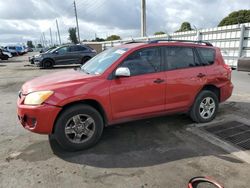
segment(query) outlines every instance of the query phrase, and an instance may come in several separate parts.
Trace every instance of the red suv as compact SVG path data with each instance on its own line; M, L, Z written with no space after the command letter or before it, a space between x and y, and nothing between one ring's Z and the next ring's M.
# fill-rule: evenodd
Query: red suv
M95 144L100 138L105 126L138 119L174 113L188 113L193 121L200 123L209 122L215 118L219 103L224 101L230 97L232 93L233 86L231 82L231 70L224 62L219 48L212 46L209 42L195 41L161 41L160 40L147 42L132 42L106 50L101 53L90 60L79 69L59 72L39 77L27 82L22 86L17 103L18 109L18 117L23 127L33 132L44 134L48 134L50 139L55 139L64 149L71 150L79 150L87 148Z

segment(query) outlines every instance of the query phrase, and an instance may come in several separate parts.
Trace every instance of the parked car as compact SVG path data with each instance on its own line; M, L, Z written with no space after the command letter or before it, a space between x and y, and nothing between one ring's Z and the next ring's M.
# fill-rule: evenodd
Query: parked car
M24 50L26 49L22 46L14 46L16 47L16 51L17 51L19 55L23 55L24 54L28 52Z
M10 53L11 53L12 56L16 56L19 55L18 51L16 50L16 46L6 46L4 49Z
M0 49L0 59L3 60L8 60L8 56L4 54L2 49Z
M34 64L34 62L35 60L40 58L41 54L38 54L28 57L29 62L32 64ZM43 53L48 53L55 48L50 48L52 49L49 49Z
M32 48L28 47L26 48L27 52L33 52L34 50Z
M111 48L99 54L90 60L79 69L63 71L39 77L25 83L22 87L19 94L17 105L18 111L18 117L23 127L33 132L44 134L48 134L50 140L54 140L65 149L70 150L78 150L85 149L92 146L100 139L104 127L113 124L161 115L177 113L187 113L194 122L202 123L211 121L215 118L218 108L219 103L223 102L231 96L233 88L231 81L231 68L225 64L219 48L213 47L210 43L173 42L166 42L157 40L146 43L131 43Z
M51 68L55 65L75 64L83 64L96 55L96 51L88 46L84 45L65 45L56 48L47 53L41 53L39 57L34 59L34 64L40 67L45 68Z
M0 48L0 49L2 52L2 54L6 56L5 59L7 59L13 57L12 54L3 48Z

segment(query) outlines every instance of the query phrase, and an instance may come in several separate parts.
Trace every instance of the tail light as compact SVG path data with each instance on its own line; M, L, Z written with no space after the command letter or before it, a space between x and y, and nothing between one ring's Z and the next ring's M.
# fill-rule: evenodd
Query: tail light
M223 65L223 66L226 70L227 71L226 74L228 79L231 80L231 76L232 70L230 66L226 64Z

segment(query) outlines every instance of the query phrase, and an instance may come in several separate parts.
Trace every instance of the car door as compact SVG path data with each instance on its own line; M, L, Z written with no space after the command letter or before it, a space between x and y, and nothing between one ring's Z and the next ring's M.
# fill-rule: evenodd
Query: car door
M112 114L114 120L126 118L134 118L132 116L145 115L157 112L163 111L165 106L165 87L164 72L161 71L161 63L162 61L160 48L156 47L152 47L146 48L137 51L128 56L118 67L125 67L129 68L131 75L128 77L124 77L114 78L111 83L110 90L110 98L112 109Z
M70 46L69 49L69 62L73 63L71 64L76 64L80 62L80 52L81 54L80 50L79 45L72 45L74 46Z
M69 61L71 61L71 57L69 52L69 48L68 46L64 46L56 50L54 54L55 64L60 64L60 65L72 63Z
M191 47L186 47L177 46L173 47L165 47L164 50L165 54L164 56L166 83L166 103L165 110L175 110L179 111L188 109L192 104L199 90L203 87L206 82L206 69L202 65L195 49Z

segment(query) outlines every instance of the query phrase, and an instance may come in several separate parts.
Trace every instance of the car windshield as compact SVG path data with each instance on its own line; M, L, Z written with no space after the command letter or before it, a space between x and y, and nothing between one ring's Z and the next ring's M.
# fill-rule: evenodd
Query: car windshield
M117 48L115 47L104 51L88 61L88 62L81 67L81 70L89 74L93 74L97 75L101 74L117 60L129 49L125 48Z
M52 53L58 50L60 47L55 47L57 48L50 48L44 53Z

